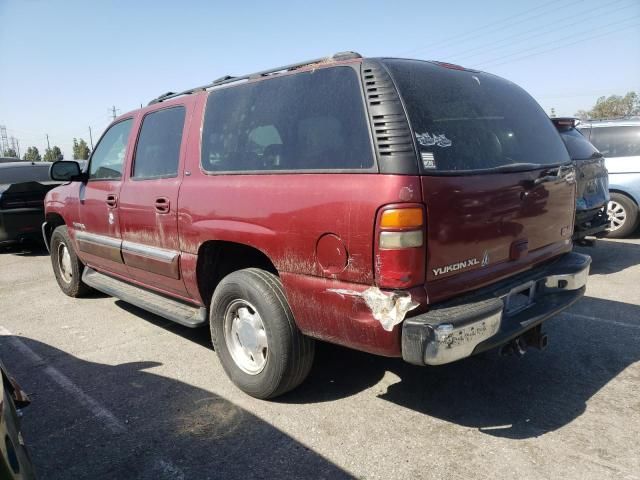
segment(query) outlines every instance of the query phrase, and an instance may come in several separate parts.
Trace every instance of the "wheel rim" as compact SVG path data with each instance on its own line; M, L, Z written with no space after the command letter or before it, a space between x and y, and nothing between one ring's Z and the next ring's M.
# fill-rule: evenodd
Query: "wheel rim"
M224 321L224 332L226 345L236 365L244 372L251 375L257 375L265 368L269 352L267 336L262 319L255 307L245 300L235 300L226 309Z
M58 260L58 266L61 277L65 283L69 283L72 281L73 273L71 259L69 251L67 247L64 243L60 243L58 246L57 256Z
M609 201L607 209L607 213L609 217L610 223L610 231L614 231L617 230L623 226L626 220L627 215L623 205L617 202L613 201Z

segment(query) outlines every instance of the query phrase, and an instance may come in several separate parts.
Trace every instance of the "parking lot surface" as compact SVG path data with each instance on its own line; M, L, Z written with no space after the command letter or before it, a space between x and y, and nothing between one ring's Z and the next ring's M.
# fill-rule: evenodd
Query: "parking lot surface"
M309 380L292 393L270 402L256 400L240 392L227 379L211 346L207 329L190 330L99 293L84 299L69 299L57 288L47 254L37 248L15 248L0 252L0 358L33 399L23 416L24 435L40 478L92 478L194 479L239 478L512 478L632 479L640 477L640 238L622 241L599 240L596 247L578 249L594 257L587 295L572 308L545 324L550 344L546 352L530 351L523 358L501 357L494 351L447 366L422 368L321 343Z

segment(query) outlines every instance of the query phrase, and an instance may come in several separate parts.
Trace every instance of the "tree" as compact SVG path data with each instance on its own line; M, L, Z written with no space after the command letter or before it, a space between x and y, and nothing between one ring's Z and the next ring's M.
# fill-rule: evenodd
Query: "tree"
M625 96L613 95L607 97L603 96L598 99L592 109L588 111L580 110L574 115L582 120L593 119L602 119L623 117L627 117L636 115L640 115L640 97L637 92L630 91Z
M57 161L62 155L60 148L58 146L54 146L51 148L47 148L43 157L43 161L47 161L52 162Z
M75 137L73 140L73 158L81 160L87 160L91 152L85 140L81 138L78 141Z
M37 148L38 147L32 146L34 147L29 147L23 157L23 160L35 162L38 162L42 160L41 156Z
M4 151L2 156L7 157L13 157L18 158L18 156L16 152L13 148L8 148L8 149Z

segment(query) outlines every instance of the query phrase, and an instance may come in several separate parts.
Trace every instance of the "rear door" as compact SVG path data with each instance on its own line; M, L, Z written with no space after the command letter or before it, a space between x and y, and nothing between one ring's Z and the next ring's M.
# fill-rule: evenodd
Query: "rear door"
M122 187L120 197L120 226L122 233L122 254L128 269L130 277L153 288L180 295L186 293L180 270L180 253L177 224L178 193L182 179L182 137L186 133L187 105L173 105L149 112L143 116L130 170Z
M88 169L88 181L79 186L79 215L80 221L72 225L80 252L84 261L95 268L123 275L127 273L121 254L121 238L119 222L119 196L122 183L122 175L127 156L129 138L134 118L128 118L111 125L103 135L91 156Z
M407 109L419 156L423 199L427 212L427 289L432 303L524 270L570 249L575 209L575 176L567 151L554 126L544 112L528 94L512 83L489 74L466 70L459 67L418 61L386 60L387 65Z

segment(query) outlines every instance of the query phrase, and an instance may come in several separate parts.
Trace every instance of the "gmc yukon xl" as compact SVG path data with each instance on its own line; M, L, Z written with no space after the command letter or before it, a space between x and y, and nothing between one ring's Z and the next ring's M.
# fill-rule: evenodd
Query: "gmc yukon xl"
M48 193L43 231L58 284L68 296L80 296L94 288L189 327L209 325L215 350L228 376L242 390L258 398L272 398L296 387L307 377L314 357L314 338L420 365L443 365L498 346L514 352L547 344L540 324L578 300L585 290L591 257L571 252L576 190L574 169L560 136L540 106L518 86L493 75L443 63L391 58L366 58L349 52L238 77L225 76L205 86L157 97L146 107L120 116L103 133L84 173L72 162L56 162L51 168L52 178L69 182Z

